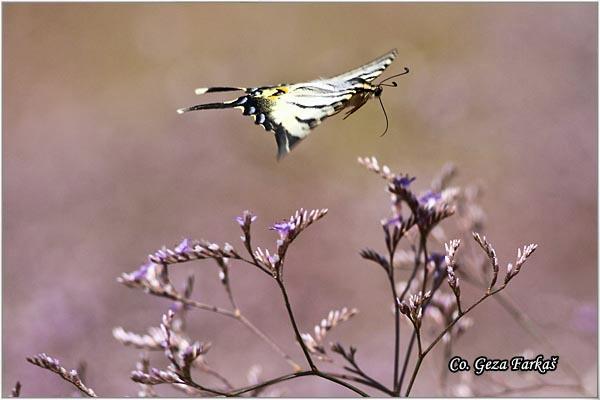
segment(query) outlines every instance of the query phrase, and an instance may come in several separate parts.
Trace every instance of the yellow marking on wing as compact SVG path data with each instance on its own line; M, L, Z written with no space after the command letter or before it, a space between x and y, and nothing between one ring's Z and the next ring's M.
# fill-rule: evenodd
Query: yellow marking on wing
M263 91L262 96L272 99L281 96L282 94L286 94L289 92L289 88L286 86L280 86L272 89L270 89Z
M257 97L264 98L274 97L273 95L278 92L277 91L277 90L273 88L269 88L271 89L263 89L259 96Z

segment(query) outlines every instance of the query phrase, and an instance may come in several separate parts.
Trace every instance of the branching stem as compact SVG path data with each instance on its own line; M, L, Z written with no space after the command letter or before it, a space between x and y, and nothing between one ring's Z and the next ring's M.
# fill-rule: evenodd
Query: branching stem
M457 316L433 341L425 350L422 350L420 340L420 329L415 328L415 332L417 332L417 337L419 344L419 355L407 389L405 393L405 397L408 397L410 393L422 362L426 356L441 339L446 333L450 331L455 324L464 316L489 297L503 290L507 286L505 284L489 293L484 294L481 298L465 310L463 314Z

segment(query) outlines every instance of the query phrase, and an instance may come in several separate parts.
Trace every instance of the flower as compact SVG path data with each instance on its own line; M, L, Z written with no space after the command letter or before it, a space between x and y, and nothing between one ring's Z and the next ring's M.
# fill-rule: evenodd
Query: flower
M284 221L277 223L276 223L271 227L268 229L272 230L276 230L279 234L281 239L284 240L287 238L289 233L294 229L295 229L295 225L293 222L289 222L284 220Z
M186 238L182 240L182 242L173 250L177 253L185 253L192 250L190 246L190 242L189 239Z
M132 281L141 281L145 279L146 279L148 273L151 267L155 265L153 262L149 261L143 265L138 269L128 274Z
M257 216L253 215L251 211L245 210L242 214L241 216L236 217L236 220L240 226L245 227L249 226L250 224L256 220Z
M160 288L162 284L160 280L159 281L161 271L160 269L160 265L151 261L149 261L136 270L130 273L122 273L120 277L116 279L118 282L130 287L156 288Z
M436 204L442 198L441 194L436 192L429 191L419 198L419 202L427 208L433 208Z
M394 184L403 188L408 188L413 181L416 180L416 177L410 177L407 175L403 175L405 176L399 176L394 178Z

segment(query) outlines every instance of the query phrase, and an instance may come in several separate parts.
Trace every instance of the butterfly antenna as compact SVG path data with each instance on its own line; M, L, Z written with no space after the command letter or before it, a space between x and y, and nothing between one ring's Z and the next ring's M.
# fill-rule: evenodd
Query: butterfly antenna
M381 97L378 97L380 103L385 117L386 123L386 127L384 131L380 136L381 137L382 137L387 133L389 125L389 122L387 114L382 101Z
M409 68L405 67L404 68L404 72L387 78L379 83L380 85L385 82L396 77L404 75L410 73ZM395 85L393 86L398 86L396 85ZM394 81L393 83L395 83Z

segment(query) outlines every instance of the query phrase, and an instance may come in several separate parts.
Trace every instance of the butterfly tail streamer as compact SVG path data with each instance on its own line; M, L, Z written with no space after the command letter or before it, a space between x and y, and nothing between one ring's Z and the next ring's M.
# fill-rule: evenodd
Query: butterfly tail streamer
M195 105L190 107L178 109L177 111L180 115L186 112L201 110L216 109L224 109L233 108L239 105L239 99L237 99L232 101L212 103L202 104Z

